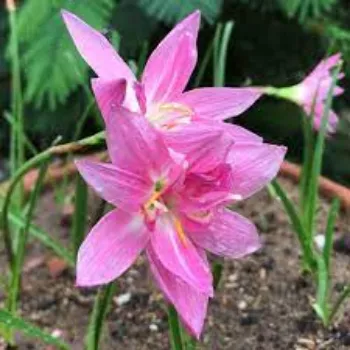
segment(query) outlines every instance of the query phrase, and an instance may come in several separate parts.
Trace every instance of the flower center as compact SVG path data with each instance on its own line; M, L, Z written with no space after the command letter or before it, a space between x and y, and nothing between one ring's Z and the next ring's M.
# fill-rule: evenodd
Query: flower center
M167 130L165 131L174 130L180 126L185 125L190 123L194 113L192 109L185 105L178 103L162 103L157 105L151 109L150 113L147 113L147 117L150 122L156 127L162 130Z
M151 229L153 228L157 217L160 214L169 212L169 204L171 208L171 206L168 202L166 198L162 198L164 191L164 184L159 181L155 184L155 189L151 196L142 207L142 210L145 216L145 220ZM187 238L185 233L181 222L173 212L171 215L172 221L174 225L175 230L180 240L185 247L187 244Z

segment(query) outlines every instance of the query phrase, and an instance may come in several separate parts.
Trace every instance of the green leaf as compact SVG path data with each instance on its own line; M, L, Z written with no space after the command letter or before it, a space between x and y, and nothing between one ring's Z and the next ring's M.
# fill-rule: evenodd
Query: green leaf
M281 201L288 215L291 222L293 228L296 233L301 247L303 251L303 256L306 261L307 267L313 270L314 264L313 252L310 245L308 244L308 240L306 232L301 219L297 211L295 206L287 194L284 190L275 179L271 184L277 195Z
M12 316L11 314L4 310L0 310L0 324L3 324L5 328L18 330L22 332L28 336L34 338L36 338L44 342L44 343L56 346L60 349L66 349L64 350L70 349L70 346L64 342L35 326L25 321L21 318Z
M316 303L312 305L314 309L320 318L321 318L324 325L328 325L328 315L329 313L327 300L328 296L329 284L329 277L326 265L322 255L318 255L316 261L317 259L317 290Z
M93 310L91 316L88 328L88 331L86 339L86 350L98 350L102 332L104 322L109 309L110 304L114 294L116 290L116 284L113 282L104 287L101 287L96 297Z
M72 241L75 257L77 254L80 246L85 236L87 212L88 208L88 189L86 184L82 177L78 174L76 179L75 202L75 207L73 219L72 232Z
M324 110L322 117L320 130L318 132L314 154L312 168L310 172L309 189L306 200L307 206L307 221L308 227L307 227L309 242L312 242L315 229L315 218L317 209L318 199L318 193L319 177L321 172L322 166L323 155L325 146L326 130L327 125L330 112L332 106L333 96L333 92L340 72L341 66L339 65L334 71L332 77L332 83L328 92Z
M168 322L170 335L171 349L174 350L183 350L183 343L181 333L181 328L179 320L178 315L175 309L172 305L168 305Z
M169 24L174 24L187 15L196 10L200 10L203 16L208 22L212 24L218 16L220 14L223 2L222 0L185 0L187 1L179 0L137 0L137 4L149 15L155 17L159 20L166 22Z
M283 10L285 10L290 17L297 17L301 22L305 22L308 18L313 17L319 17L325 12L331 9L332 6L336 4L337 0L287 0L289 1L283 0L279 0L281 6Z
M26 251L26 247L27 245L29 228L34 215L35 210L49 162L47 160L41 164L38 176L33 190L30 195L28 206L28 212L26 210L24 227L19 231L18 240L17 246L14 247L14 260L11 269L10 280L10 284L8 293L8 297L6 301L7 309L11 314L15 315L17 311L17 307L20 291L20 287L22 272ZM12 338L10 334L10 339Z
M214 69L214 86L224 86L225 84L226 67L227 59L228 47L234 25L234 21L229 21L223 25L221 24L217 25L217 30L215 34L214 41L214 57L213 61Z
M327 224L325 236L325 245L323 251L323 256L327 270L328 270L329 273L330 263L330 259L333 243L334 229L335 221L339 211L340 204L339 199L334 199L331 206L330 210L328 214Z
M74 46L60 15L61 9L66 9L76 14L92 26L100 30L104 29L109 21L114 3L114 0L81 0L77 1L65 0L27 0L19 13L18 20L18 35L23 46L22 61L27 80L25 95L27 101L34 101L37 106L41 106L46 100L52 109L66 100L69 94L80 84L86 83L87 79L88 67L78 54Z
M32 224L29 227L29 234L33 237L39 241L45 246L53 250L56 254L64 259L70 266L74 266L74 259L72 254L62 245L54 239L45 231ZM17 214L10 210L9 215L9 220L11 224L17 227L22 229L25 224L25 220L21 216Z

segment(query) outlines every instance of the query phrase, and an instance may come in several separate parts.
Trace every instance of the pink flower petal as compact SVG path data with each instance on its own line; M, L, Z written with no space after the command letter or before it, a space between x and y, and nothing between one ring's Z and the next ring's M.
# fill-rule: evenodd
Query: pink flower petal
M194 122L178 131L169 132L164 135L167 145L176 151L185 155L189 164L188 171L191 172L207 172L215 168L220 164L224 162L229 151L234 141L232 137L224 132L223 128L209 126L204 123Z
M209 251L214 254L221 256L233 258L240 258L252 253L262 246L255 226L247 219L238 214L227 209L221 209L216 213L209 226L202 231L192 232L190 234L191 239L199 246Z
M211 171L206 173L199 174L193 173L187 175L183 185L183 188L178 198L180 211L185 214L203 212L211 210L221 204L232 202L232 191L233 187L232 168L227 164L221 164Z
M118 105L122 105L124 101L126 93L126 86L127 82L123 79L111 80L107 80L100 78L95 78L91 80L92 87L95 97L103 118L105 118L113 111L113 106Z
M152 53L147 62L142 77L142 82L145 88L146 97L149 104L155 102L170 101L184 90L196 64L197 58L197 53L196 42L200 19L199 12L195 12L174 28L163 40Z
M215 122L219 125L232 137L234 142L236 143L240 142L257 143L262 143L263 141L262 137L238 125L233 124L229 123L219 123Z
M262 94L259 89L249 88L199 88L193 90L187 91L176 99L176 102L187 106L193 109L197 117L202 118L218 120L222 120L239 115L249 108Z
M147 254L150 265L150 267L156 282L168 301L174 306L186 328L198 339L199 339L203 326L207 310L208 302L208 295L199 292L188 284L165 268L150 245L147 246Z
M208 295L213 296L212 280L211 271L200 256L191 242L187 237L180 237L180 234L176 230L173 217L164 213L157 220L155 229L151 236L151 244L155 253L165 268L199 291Z
M133 210L138 210L143 203L149 198L152 193L153 187L153 183L146 178L133 173L126 169L123 169L111 164L103 163L87 160L76 161L77 168L84 179L102 198L116 206L119 206L124 209Z
M286 147L260 143L238 143L233 146L228 158L228 162L232 167L232 173L234 193L243 197L246 198L260 190L276 176L286 152Z
M312 111L312 109L314 114L313 119L313 125L315 129L315 130L319 130L321 128L321 124L324 113L325 107L323 103L316 103L314 109L309 105L305 105L304 108L307 115L311 118ZM332 110L329 111L329 112L326 130L328 134L331 134L335 132L339 121L339 119L336 113Z
M99 77L109 80L118 79L135 80L134 75L127 65L117 53L113 47L104 36L73 14L65 10L61 12L65 23L74 42L79 52L84 59L91 67Z
M151 126L145 117L131 112L117 105L110 116L106 120L106 130L108 150L113 164L127 169L134 174L138 174L142 177L149 177L155 180L162 178L168 180L168 184L176 179L182 171L182 166L177 164L170 155L161 134Z
M92 229L80 248L78 253L77 264L77 286L93 286L108 283L117 278L129 268L146 245L149 238L149 232L144 224L143 217L138 214L131 214L117 209L110 212L101 219Z

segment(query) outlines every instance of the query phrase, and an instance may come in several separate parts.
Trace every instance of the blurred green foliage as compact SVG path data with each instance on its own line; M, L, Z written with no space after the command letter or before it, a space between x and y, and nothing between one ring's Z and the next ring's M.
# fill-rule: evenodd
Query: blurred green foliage
M60 9L66 9L83 18L94 27L101 30L108 24L114 4L114 0L81 0L77 1L65 0L48 1L36 0L26 0L19 14L18 19L18 33L20 41L23 45L22 60L27 83L25 93L26 101L32 101L38 107L42 106L44 101L48 102L50 109L54 110L59 103L65 102L70 93L79 85L86 82L88 68L77 53L64 25L60 13Z
M66 141L73 137L76 124L91 98L89 78L93 75L77 53L68 35L60 16L60 10L64 8L75 13L91 25L106 34L118 48L124 59L136 65L147 48L151 51L174 24L196 8L200 9L203 16L201 32L199 39L199 61L203 58L215 32L215 24L221 21L233 20L235 25L229 47L226 82L228 86L252 85L271 85L284 86L298 82L327 54L340 50L345 58L345 69L349 72L350 52L350 4L344 0L126 0L21 0L19 12L19 29L21 44L22 67L25 86L26 108L26 131L38 148L46 147L59 133ZM243 116L236 119L240 123L265 136L269 140L289 145L289 156L296 160L300 159L301 149L300 125L301 111L296 107L286 102L264 98ZM325 173L342 182L350 183L350 152L349 148L350 130L350 114L346 108L350 94L346 92L342 97L338 98L336 108L342 116L339 131L327 144L325 164ZM9 109L9 74L4 51L0 58L0 110ZM0 47L4 48L8 39L6 10L0 9ZM96 131L101 125L97 110L92 110L83 131L87 134ZM0 140L2 145L8 144L8 132L5 119L0 118ZM214 85L211 66L204 74L202 85ZM349 85L349 81L345 79L342 84L346 89Z

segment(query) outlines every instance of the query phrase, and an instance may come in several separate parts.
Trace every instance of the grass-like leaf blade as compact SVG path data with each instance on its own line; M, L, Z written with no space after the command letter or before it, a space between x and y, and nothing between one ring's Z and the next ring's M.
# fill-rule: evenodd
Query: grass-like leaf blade
M10 313L4 310L0 310L0 323L6 328L22 332L28 336L34 338L36 338L47 344L54 345L59 349L66 350L70 349L70 346L61 340L57 338L35 326L29 323L21 318L12 316Z

